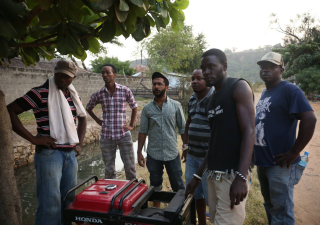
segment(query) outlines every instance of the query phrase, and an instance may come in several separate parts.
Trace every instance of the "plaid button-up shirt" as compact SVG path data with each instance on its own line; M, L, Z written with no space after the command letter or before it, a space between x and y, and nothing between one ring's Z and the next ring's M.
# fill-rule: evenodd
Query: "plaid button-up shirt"
M129 131L124 131L123 127L126 123L126 109L127 109L126 105L127 101L131 109L137 108L137 104L132 93L130 89L125 86L115 83L115 91L112 97L106 87L105 87L94 93L91 97L86 107L87 111L93 109L97 104L101 104L101 106L103 113L103 120L101 132L101 139L107 139L118 140L125 136L129 134Z
M148 142L147 153L153 158L160 161L169 161L174 160L177 156L179 152L177 144L177 136L176 127L178 127L179 134L184 134L185 130L185 120L182 108L180 103L167 97L167 100L163 103L161 111L154 100L153 100L146 105L144 107L141 114L140 127L139 133L143 133L148 135Z

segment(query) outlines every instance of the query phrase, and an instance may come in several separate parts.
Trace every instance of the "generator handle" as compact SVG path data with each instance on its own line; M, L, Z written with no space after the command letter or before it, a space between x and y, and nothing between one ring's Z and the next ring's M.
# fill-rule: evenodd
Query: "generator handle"
M132 179L129 183L128 183L117 193L113 196L110 206L109 212L112 212L114 208L114 203L117 197L123 193L133 182L137 182L138 181L137 178Z
M68 191L63 200L63 209L67 208L66 207L66 201L67 197L70 193L74 191L86 183L90 180L94 178L96 183L98 181L98 177L94 175L91 176L84 180L82 182L78 184L74 187Z
M119 209L120 213L122 211L122 207L124 199L138 186L143 182L144 183L146 182L144 181L146 180L142 179L134 185L128 192L121 197L119 204Z

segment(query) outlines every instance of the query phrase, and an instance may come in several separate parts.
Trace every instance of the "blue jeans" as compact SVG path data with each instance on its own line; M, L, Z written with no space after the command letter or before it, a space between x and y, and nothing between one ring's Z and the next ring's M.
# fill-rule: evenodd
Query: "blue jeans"
M150 185L155 187L156 192L157 191L162 191L163 173L164 165L165 167L168 175L172 190L176 192L180 189L185 189L184 183L182 179L182 173L180 157L179 153L178 155L174 160L168 161L161 161L153 159L148 153L147 155L147 159L146 164L150 174Z
M190 156L187 154L186 162L185 177L186 184L188 184L191 180L193 176L193 174L195 174L202 163L204 159L200 159ZM199 199L205 199L208 205L208 186L206 176L206 174L203 174L202 179L202 180L197 187L194 194L196 200Z
M65 152L63 151L52 149L42 149L41 153L36 153L34 159L37 182L37 194L38 206L36 214L35 225L62 225L62 201L66 193L77 184L77 174L78 166L74 151ZM76 193L71 193L68 197L66 203L67 207L74 199Z
M289 169L286 167L280 168L280 166L264 167L257 167L258 176L261 188L261 191L264 198L264 204L269 223L269 224L274 225L295 225L294 208L294 203L293 198L294 186L300 181L304 168L298 165L298 163L293 163Z

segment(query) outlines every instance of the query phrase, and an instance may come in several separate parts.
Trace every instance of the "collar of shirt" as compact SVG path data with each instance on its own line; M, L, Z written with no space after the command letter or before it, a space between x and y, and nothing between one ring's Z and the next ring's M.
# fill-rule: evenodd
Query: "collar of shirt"
M168 96L166 96L166 100L163 102L167 102L171 100ZM152 101L152 102L156 104L155 100L154 99L155 99L154 96Z
M194 91L193 96L198 102L199 103L200 103L213 94L213 93L215 89L213 86L212 86L206 95L203 99L200 100L202 101L199 101L196 93Z
M105 86L101 89L104 91L108 93L109 94L110 94L106 86ZM115 91L118 89L120 89L120 87L115 81Z

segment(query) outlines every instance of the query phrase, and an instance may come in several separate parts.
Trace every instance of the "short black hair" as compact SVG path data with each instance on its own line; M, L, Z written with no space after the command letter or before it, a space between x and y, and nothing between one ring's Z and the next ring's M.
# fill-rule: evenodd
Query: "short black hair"
M112 67L113 73L117 73L117 71L116 67L112 64L105 64L105 66L104 64L102 68L106 66L108 66Z
M219 59L220 63L222 63L227 62L227 58L224 52L219 49L218 49L212 48L214 49L211 49L207 51L202 54L202 58L208 56L213 55L217 57Z
M165 86L169 86L169 81L166 76L165 76L159 72L154 72L156 73L153 73L152 77L152 81L156 78L163 78L165 85Z

